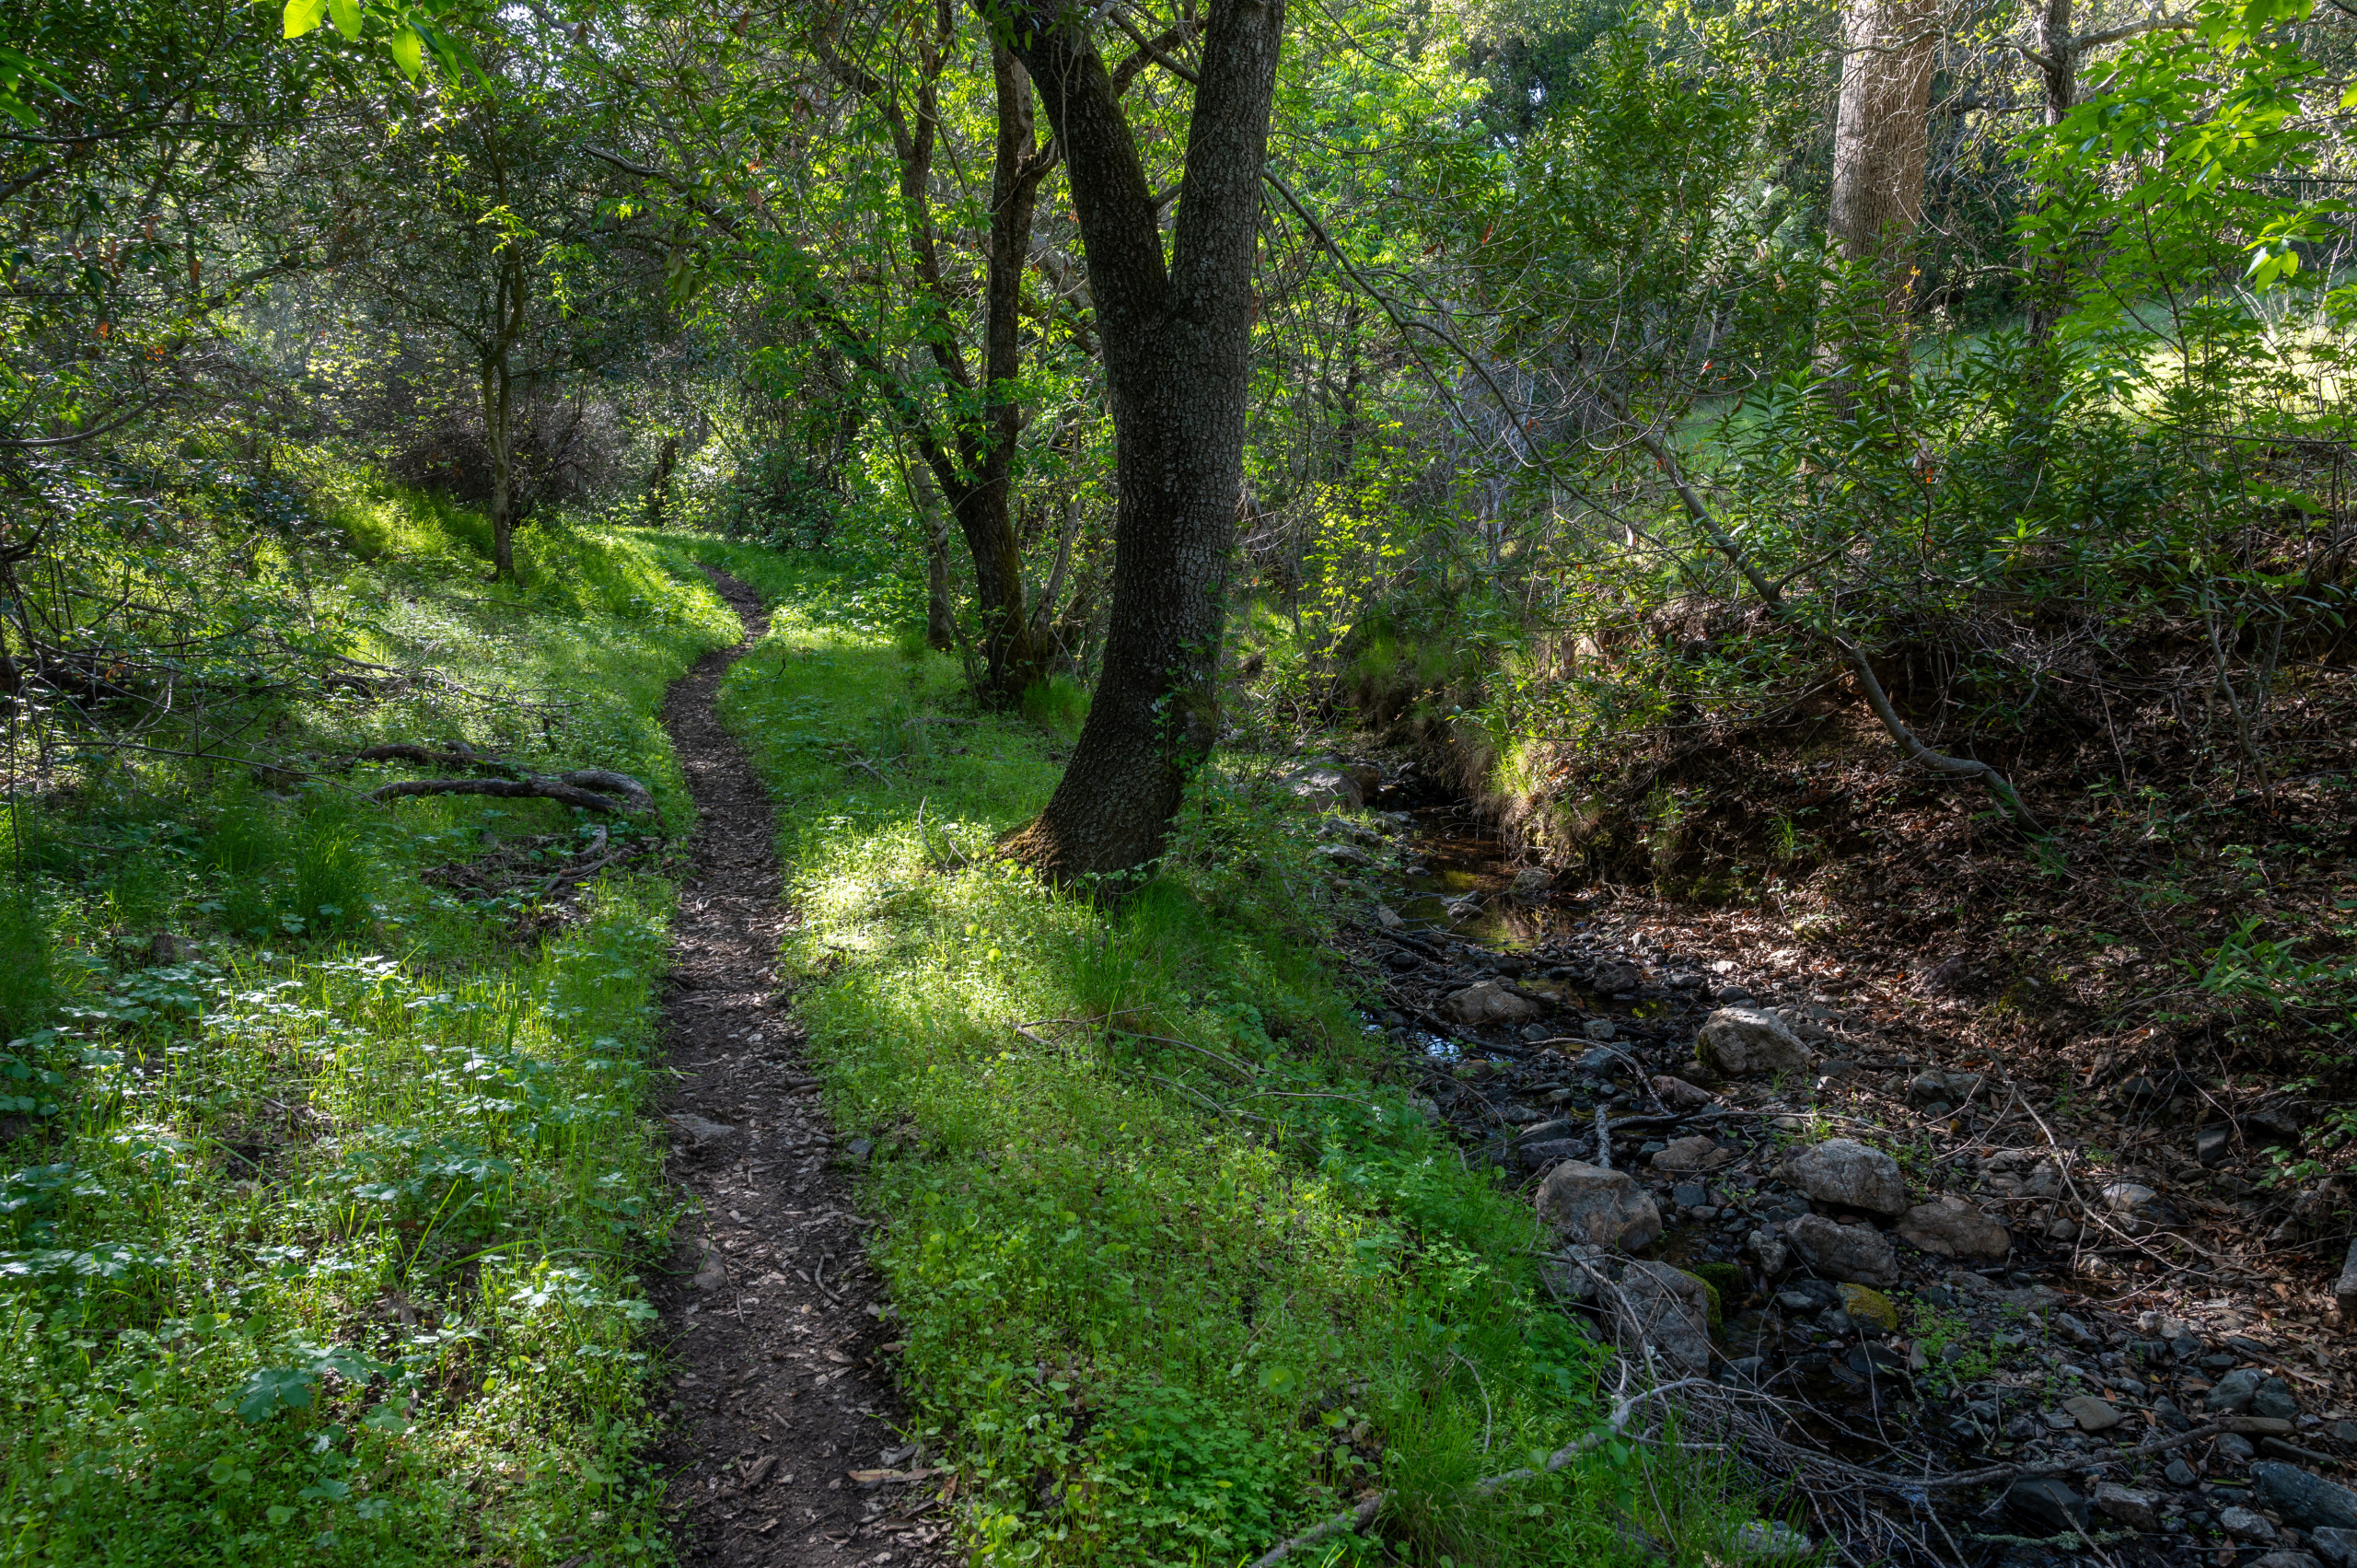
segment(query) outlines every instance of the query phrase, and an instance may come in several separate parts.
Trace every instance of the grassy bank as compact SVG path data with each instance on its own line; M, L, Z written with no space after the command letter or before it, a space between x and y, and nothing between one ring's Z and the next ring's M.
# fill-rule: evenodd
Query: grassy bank
M149 749L66 754L51 775L21 783L11 826L16 868L0 928L8 1022L0 1260L0 1561L30 1563L610 1563L665 1556L654 1491L634 1466L649 1420L641 1260L670 1224L647 1117L651 1002L670 904L658 837L689 817L656 708L666 681L737 630L724 605L628 537L546 526L526 531L521 586L486 585L481 519L318 467L307 474L300 526L250 530L225 516L185 555L236 565L197 587L273 614L315 668L359 670L351 682L268 696L203 761L168 727L148 732ZM641 854L575 887L558 885L588 825L547 801L358 798L388 773L337 765L364 744L455 739L532 763L625 769L648 780L663 804ZM320 661L328 651L417 678Z
M769 635L726 679L722 711L776 791L800 923L787 941L802 1018L839 1122L877 1141L866 1194L906 1342L904 1367L926 1447L954 1468L980 1562L1237 1563L1374 1485L1397 1492L1385 1530L1413 1562L1605 1563L1626 1554L1611 1521L1622 1506L1693 1562L1723 1541L1727 1503L1613 1446L1586 1465L1477 1504L1466 1487L1593 1429L1596 1348L1533 1295L1530 1210L1468 1167L1414 1108L1387 1041L1365 1033L1322 947L1337 899L1303 815L1249 763L1225 759L1195 792L1171 863L1116 913L1050 894L987 851L1045 800L1071 731L973 711L951 661L889 635L890 611L854 578L750 550L683 538L679 545L750 580L779 606Z

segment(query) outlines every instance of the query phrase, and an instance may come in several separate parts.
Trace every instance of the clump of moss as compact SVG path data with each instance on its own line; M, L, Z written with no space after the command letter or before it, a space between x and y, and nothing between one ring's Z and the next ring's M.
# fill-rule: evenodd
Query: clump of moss
M1687 1272L1706 1287L1710 1332L1715 1340L1720 1334L1724 1326L1725 1299L1741 1292L1744 1285L1740 1266L1725 1262L1707 1262L1698 1264Z

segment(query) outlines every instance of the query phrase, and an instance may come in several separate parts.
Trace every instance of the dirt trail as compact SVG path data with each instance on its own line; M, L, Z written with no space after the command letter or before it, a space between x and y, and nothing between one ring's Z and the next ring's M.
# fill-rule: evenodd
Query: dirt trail
M675 969L663 1016L665 1050L681 1076L669 1118L674 1145L668 1174L699 1205L680 1227L674 1278L659 1295L672 1370L669 1427L661 1450L684 1563L790 1568L931 1562L943 1529L926 1485L853 1479L849 1471L910 1469L895 1430L900 1412L881 1347L880 1285L865 1266L851 1183L801 1053L802 1037L775 985L776 942L786 923L770 798L741 749L721 727L714 702L724 671L766 631L767 619L753 590L722 573L709 575L747 626L743 642L706 656L668 691L663 712L699 813L674 938Z

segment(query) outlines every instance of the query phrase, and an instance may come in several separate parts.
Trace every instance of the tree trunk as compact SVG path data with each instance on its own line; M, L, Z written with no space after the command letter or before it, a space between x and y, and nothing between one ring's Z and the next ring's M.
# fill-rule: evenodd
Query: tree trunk
M2045 0L2034 17L2046 126L2054 126L2066 117L2075 103L2078 46L2072 34L2073 0ZM2034 348L2046 344L2067 306L2067 266L2058 256L2035 266L2030 273L2026 335ZM2051 380L2041 369L2040 382ZM2050 388L2042 386L2040 389L2050 396Z
M1913 285L1912 244L1922 216L1928 144L1928 100L1940 22L1937 0L1852 0L1845 13L1847 49L1840 83L1833 161L1829 226L1846 261L1875 263L1884 275L1887 307L1895 319L1905 313Z
M1033 76L1067 162L1098 322L1118 448L1113 601L1103 673L1074 755L1045 811L1013 841L1011 849L1061 884L1133 872L1160 856L1189 776L1208 754L1217 731L1217 663L1240 485L1261 178L1283 21L1283 0L1214 0L1206 27L1170 261L1166 269L1158 212L1111 80L1078 14L1051 0L998 8Z
M493 297L493 332L482 368L486 447L492 468L491 525L493 530L494 581L512 579L515 508L512 428L514 378L510 356L524 332L527 283L521 255L511 246L502 265Z
M645 516L648 527L660 528L664 522L668 505L668 485L675 469L680 444L679 436L666 436L660 447L656 461L646 486Z
M1868 341L1903 336L1915 283L1913 244L1922 210L1929 135L1929 94L1939 30L1938 0L1850 0L1844 10L1845 48L1837 111L1828 229L1844 261L1872 267L1879 282L1879 297L1864 320L1837 321L1821 358L1836 379L1829 393L1838 412L1848 414L1857 390L1846 371Z
M954 649L956 638L954 610L950 598L947 527L938 514L930 514L923 519L927 540L927 607L926 643L934 651L947 653Z
M1025 602L1020 544L1012 523L1013 466L1023 425L1018 398L1020 282L1028 259L1038 185L1058 159L1036 145L1031 82L1023 64L1003 44L993 42L993 58L998 122L992 193L981 405L954 414L952 450L934 438L934 423L913 399L902 394L891 403L947 500L972 556L985 673L982 696L997 705L1012 705L1042 671ZM935 84L943 67L954 14L945 7L932 39L919 41L915 118L904 111L894 82L838 53L830 40L817 45L830 72L874 105L892 134L911 266L925 302L938 316L926 343L946 381L963 393L975 388L949 325L965 309L943 277L932 207L932 161L939 116Z
M1014 464L1024 423L1016 384L1020 369L1020 285L1028 261L1038 184L1048 168L1036 145L1031 82L1023 64L1001 42L992 46L997 116L985 297L984 408L981 419L961 430L959 439L969 484L957 497L956 513L974 564L982 649L992 700L1011 706L1042 672L1026 602L1021 548L1012 517Z
M513 468L511 444L512 381L504 356L483 369L482 379L486 449L491 468L491 493L488 509L493 537L493 581L508 579L513 576Z

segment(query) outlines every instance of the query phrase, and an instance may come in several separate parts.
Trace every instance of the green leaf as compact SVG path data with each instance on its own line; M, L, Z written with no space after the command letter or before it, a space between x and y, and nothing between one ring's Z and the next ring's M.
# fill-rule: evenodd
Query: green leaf
M362 14L355 0L329 0L329 10L338 29L349 40L356 41L360 38L362 28Z
M395 62L411 80L417 80L422 69L423 41L413 28L403 26L389 39L389 49Z
M316 1373L305 1367L261 1368L251 1375L240 1389L236 1408L238 1416L250 1423L261 1422L282 1409L302 1409L310 1403Z
M290 39L303 36L319 27L327 8L327 0L288 0L283 11L283 36Z

